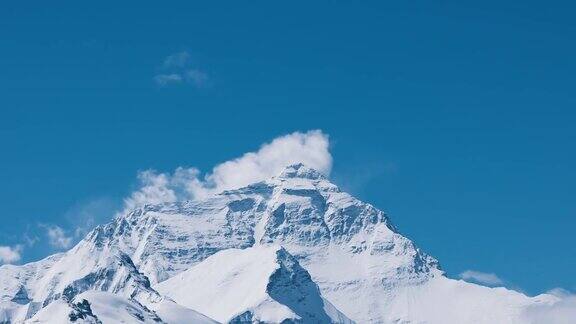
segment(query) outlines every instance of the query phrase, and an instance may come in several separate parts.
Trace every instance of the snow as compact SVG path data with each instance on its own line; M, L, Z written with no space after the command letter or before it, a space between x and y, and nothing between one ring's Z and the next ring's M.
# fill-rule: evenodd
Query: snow
M530 298L520 293L503 288L491 288L478 285L459 280L454 280L439 276L419 285L403 287L397 291L388 308L390 312L386 318L389 323L399 319L410 318L413 322L440 323L525 323L522 317L522 311L529 305L548 304L556 302L556 298L549 295L542 295Z
M187 324L191 323L200 324L216 324L218 322L198 312L180 305L169 299L164 298L160 301L151 303L149 302L144 304L161 318L163 322L173 324Z
M73 310L69 303L61 299L59 299L51 303L43 308L30 319L25 322L30 323L43 323L47 324L54 323L71 323L69 315ZM95 318L91 317L90 318L82 319L75 322L85 324L91 323L95 324L99 322Z
M188 323L209 324L218 323L196 312L190 310L178 305L171 301L166 299L160 302L145 306L134 300L122 297L108 292L96 291L87 291L75 297L73 301L69 302L63 299L55 300L46 307L42 309L33 317L25 322L28 323L135 323L154 324L163 323L184 324ZM89 312L84 307L83 312L79 310L78 305L83 302L89 304ZM70 314L79 314L81 312L83 315L72 320Z
M92 299L95 316L126 316L124 309L136 309L147 317L147 310L167 322L178 323L187 318L210 322L202 313L217 320L236 320L278 322L282 319L301 319L309 314L335 322L347 322L347 317L358 323L529 323L525 315L561 304L560 298L547 294L531 297L503 288L491 288L447 278L440 269L436 260L425 253L395 228L385 213L343 192L320 173L300 164L288 167L276 177L244 187L212 195L202 200L149 205L133 210L94 230L69 251L21 266L0 265L0 321L20 322L33 319L37 321L78 310L78 298ZM294 281L302 284L298 290L290 286L278 290L270 289ZM539 311L537 316L548 316L546 312ZM275 277L280 268L283 276Z
M129 323L133 322L152 323L156 324L162 320L152 311L143 306L137 302L111 293L98 291L87 291L75 297L73 302L79 302L83 300L87 300L91 307L93 314L103 323Z

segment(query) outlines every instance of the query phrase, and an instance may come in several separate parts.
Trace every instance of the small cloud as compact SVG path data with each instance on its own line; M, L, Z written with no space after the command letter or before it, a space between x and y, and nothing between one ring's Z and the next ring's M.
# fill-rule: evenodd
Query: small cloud
M21 255L22 247L21 245L11 246L0 246L0 264L8 264L12 263L17 262L21 259Z
M181 68L186 66L190 64L191 58L190 54L186 51L181 52L170 55L164 60L163 67L167 69L172 68Z
M196 87L203 87L207 85L209 80L207 74L199 70L195 69L191 69L186 72L185 77L186 75L186 80L191 83Z
M170 84L183 82L182 81L182 77L178 74L174 73L170 74L160 74L155 76L154 79L157 84L161 86L166 86Z
M491 273L486 273L478 271L470 270L466 270L459 275L461 279L489 286L496 286L503 285L504 281L495 274Z
M64 249L68 248L72 245L73 241L73 237L66 235L65 231L60 227L56 225L42 225L46 230L46 234L49 240L49 244L53 247L59 249Z
M210 76L206 72L199 69L192 64L191 56L188 52L185 51L173 54L165 58L158 74L154 77L154 81L160 86L164 87L173 84L184 83L189 84L197 88L207 87Z
M23 238L23 240L26 245L26 246L31 247L35 245L39 240L39 237L34 235L30 235L29 233L25 233L22 238Z
M167 174L159 173L153 170L147 170L139 172L138 176L141 186L138 190L132 193L124 202L127 209L132 209L138 206L142 206L146 204L156 204L164 202L171 202L176 201L176 194L171 184L173 180L171 176Z
M528 306L523 313L524 321L529 324L572 324L576 318L576 295L562 288L556 288L546 293L555 297L556 297L556 301L550 302L544 302Z

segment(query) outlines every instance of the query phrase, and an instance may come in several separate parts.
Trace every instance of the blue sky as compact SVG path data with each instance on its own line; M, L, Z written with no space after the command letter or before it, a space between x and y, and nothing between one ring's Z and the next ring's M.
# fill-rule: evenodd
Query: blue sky
M73 243L87 225L87 218L102 223L122 207L122 200L138 187L137 172L151 168L168 173L180 166L193 166L207 173L217 164L256 150L264 143L291 132L318 129L330 136L333 181L363 200L387 211L398 228L439 261L448 274L455 277L468 270L494 275L506 285L534 294L558 287L576 291L573 273L576 266L575 142L576 138L576 55L574 7L567 2L501 1L486 1L472 5L454 1L369 2L359 3L330 1L279 3L256 1L248 3L188 3L87 3L58 1L44 6L29 2L0 4L0 180L0 248L0 256L13 251L12 262L21 263L38 259Z

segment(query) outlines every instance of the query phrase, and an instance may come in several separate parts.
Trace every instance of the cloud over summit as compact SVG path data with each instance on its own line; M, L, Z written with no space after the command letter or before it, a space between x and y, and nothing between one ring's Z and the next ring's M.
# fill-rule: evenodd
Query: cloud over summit
M140 181L141 187L130 195L125 201L126 208L132 208L146 204L168 202L184 199L199 199L216 192L240 187L269 178L278 174L288 165L301 162L329 176L332 165L332 158L329 148L329 136L318 129L306 132L296 132L275 138L271 142L264 144L255 152L248 152L235 159L218 164L207 175L201 176L200 170L192 167L188 168L180 167L171 173L159 173L153 170L148 170L140 172L138 177Z

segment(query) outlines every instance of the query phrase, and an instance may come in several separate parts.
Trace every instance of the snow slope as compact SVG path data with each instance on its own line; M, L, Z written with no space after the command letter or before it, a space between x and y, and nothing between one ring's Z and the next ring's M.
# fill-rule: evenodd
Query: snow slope
M112 293L95 291L88 291L76 296L73 300L69 302L64 299L59 299L51 303L36 314L30 319L26 323L70 323L74 322L87 323L109 323L113 322L128 323L139 322L151 324L161 322L161 320L155 313L138 303Z
M559 300L549 295L542 295L530 298L518 292L509 290L505 288L490 288L458 280L449 279L443 276L437 276L422 284L402 287L396 291L387 308L390 313L386 316L387 322L402 321L407 318L416 323L527 323L523 315L526 308L530 305L551 305Z
M310 276L285 249L275 246L258 246L242 250L230 249L216 253L199 264L161 283L155 287L158 291L170 297L181 305L195 309L221 322L233 322L247 320L268 323L280 323L286 320L300 323L353 323L322 298L319 289Z
M188 323L211 324L217 323L207 317L178 305L172 301L164 299L163 301L149 305L155 308L149 308L134 300L125 298L108 292L96 291L87 291L76 296L73 300L69 302L64 299L59 299L51 303L46 307L42 309L25 323L140 323Z

